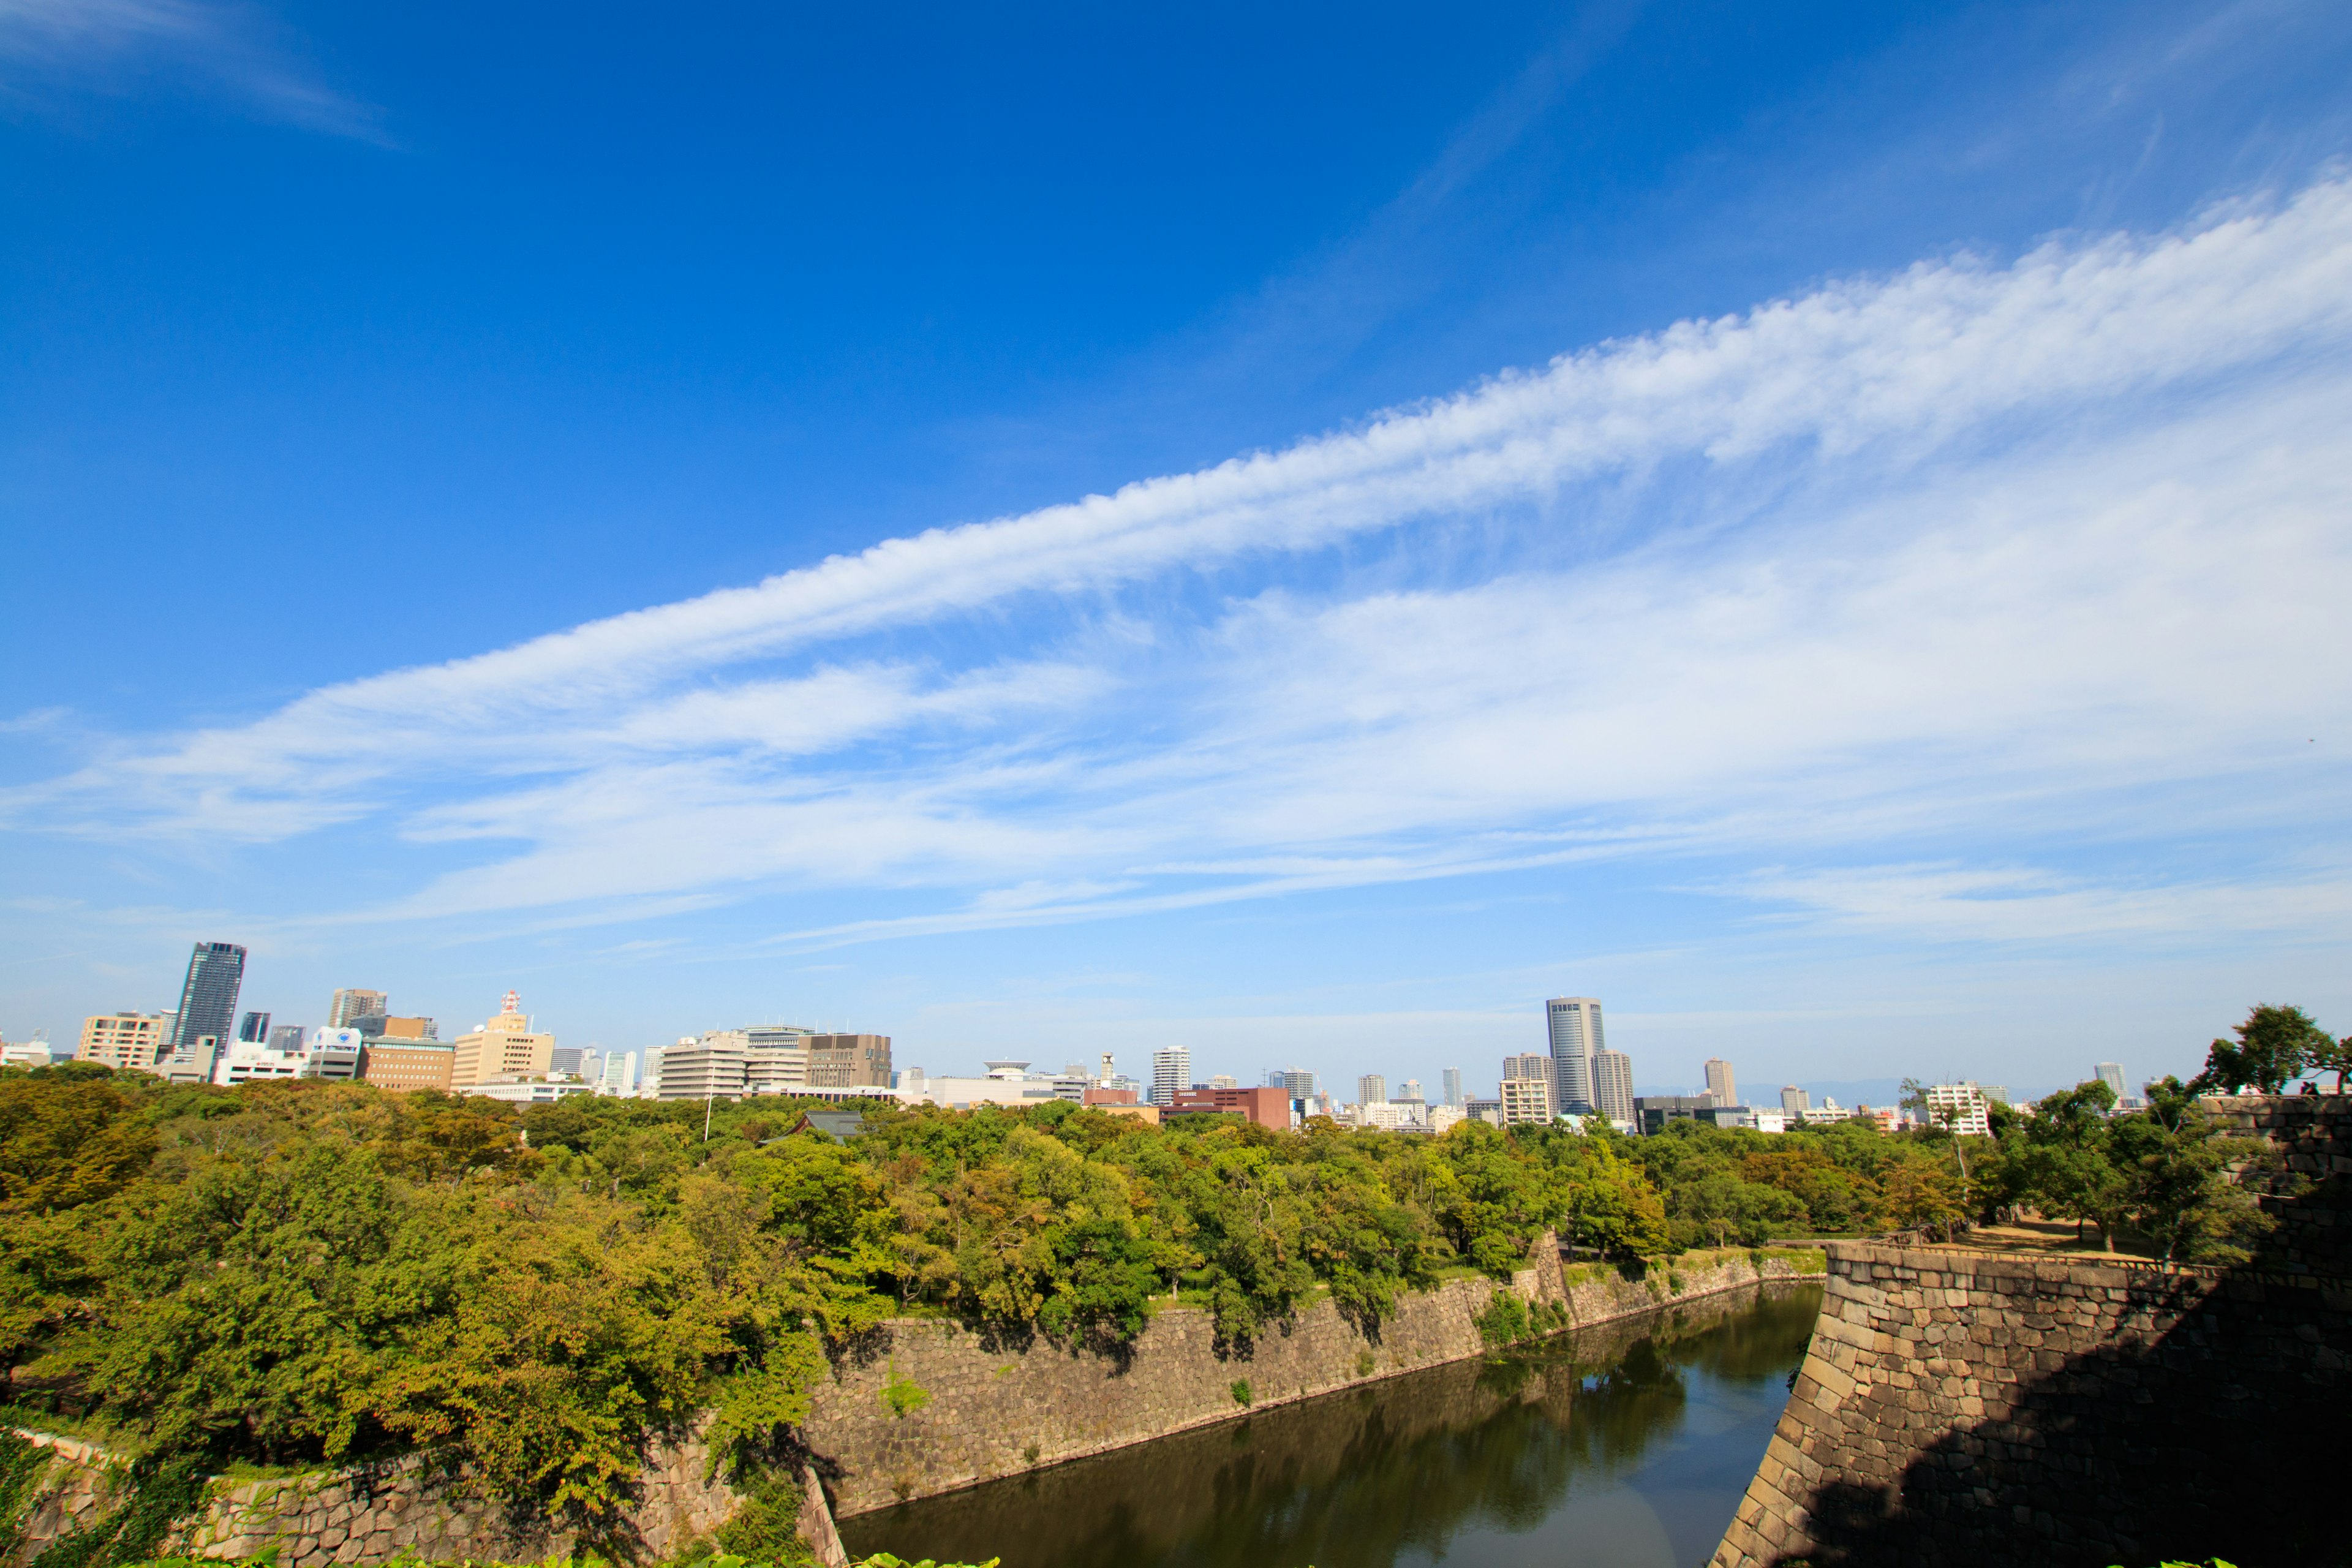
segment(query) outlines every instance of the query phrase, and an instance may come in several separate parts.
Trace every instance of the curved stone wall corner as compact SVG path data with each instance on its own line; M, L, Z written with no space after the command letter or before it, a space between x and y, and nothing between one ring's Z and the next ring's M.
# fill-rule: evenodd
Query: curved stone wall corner
M1763 1568L1801 1558L1818 1568L1977 1568L1991 1561L2098 1568L2120 1559L2252 1557L2335 1538L2322 1456L2333 1455L2352 1349L2352 1287L2303 1276L2041 1259L1957 1248L1832 1244L1825 1299L1813 1338L1766 1454L1713 1558L1714 1568Z

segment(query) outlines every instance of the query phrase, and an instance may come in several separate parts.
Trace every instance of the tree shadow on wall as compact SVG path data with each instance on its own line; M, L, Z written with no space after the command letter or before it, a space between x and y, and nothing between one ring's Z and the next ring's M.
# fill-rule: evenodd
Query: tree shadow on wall
M2352 1563L2338 1489L2352 1352L2352 1286L2317 1289L2234 1279L2202 1300L2188 1280L2154 1275L2142 1304L2178 1320L2159 1338L2073 1356L2021 1379L2011 1415L1951 1430L1910 1462L1892 1489L1842 1482L1823 1487L1809 1503L1815 1548L1802 1559L1817 1568L1979 1568L1997 1563L2088 1568L2221 1557L2243 1568L2346 1568Z

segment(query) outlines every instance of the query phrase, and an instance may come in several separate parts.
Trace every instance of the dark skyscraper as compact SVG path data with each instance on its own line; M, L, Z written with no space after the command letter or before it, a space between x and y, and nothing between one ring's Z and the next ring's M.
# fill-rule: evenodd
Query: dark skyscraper
M240 1042L252 1043L267 1043L269 1030L270 1013L249 1011L244 1015L237 1037Z
M202 1037L211 1037L225 1048L231 1038L246 953L242 946L223 942L197 942L188 966L173 1042L175 1048L190 1047Z

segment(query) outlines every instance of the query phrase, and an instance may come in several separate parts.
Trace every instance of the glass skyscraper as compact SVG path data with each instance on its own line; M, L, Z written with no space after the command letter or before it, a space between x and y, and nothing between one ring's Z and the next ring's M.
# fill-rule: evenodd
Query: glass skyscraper
M174 1050L192 1047L198 1039L208 1036L224 1048L232 1038L247 949L230 942L195 942L187 971L173 1040Z
M1605 1047L1601 1003L1591 997L1551 998L1547 1004L1549 1049L1556 1110L1569 1114L1589 1114L1597 1109L1594 1059Z

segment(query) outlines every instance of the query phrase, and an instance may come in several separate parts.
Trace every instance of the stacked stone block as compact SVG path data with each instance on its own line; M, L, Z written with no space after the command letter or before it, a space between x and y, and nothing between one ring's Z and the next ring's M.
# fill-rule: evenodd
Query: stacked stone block
M2009 1562L2085 1565L2221 1554L2242 1562L2327 1539L2326 1492L2296 1489L2326 1485L2352 1346L2352 1287L2310 1275L2058 1261L1962 1249L1832 1243L1825 1300L1811 1345L1764 1459L1713 1560L1717 1568L1786 1563L1934 1566Z
M2352 1095L2316 1095L2206 1097L2199 1102L2221 1131L2235 1136L2265 1139L2277 1146L2289 1173L2304 1178L2305 1191L2294 1196L2264 1194L2262 1205L2280 1222L2263 1244L2259 1262L2266 1268L2352 1278L2352 1205L2346 1201L2352 1184Z
M1475 1321L1496 1289L1485 1279L1465 1279L1400 1300L1395 1315L1369 1337L1327 1300L1307 1310L1290 1325L1270 1327L1248 1347L1221 1344L1208 1314L1190 1310L1164 1310L1119 1354L1057 1347L1039 1338L1017 1343L950 1321L902 1320L888 1323L856 1357L844 1360L818 1390L802 1436L825 1468L835 1511L842 1518L1240 1416L1234 1384L1247 1381L1252 1407L1283 1404L1485 1352ZM1570 1283L1549 1237L1512 1285L1527 1300L1564 1305L1571 1325L1597 1324L1654 1310L1664 1303L1798 1276L1787 1260L1767 1258L1760 1268L1743 1253L1685 1273L1677 1294L1656 1268L1648 1280L1631 1280L1608 1268ZM901 1415L884 1394L893 1383L919 1387L927 1401Z

